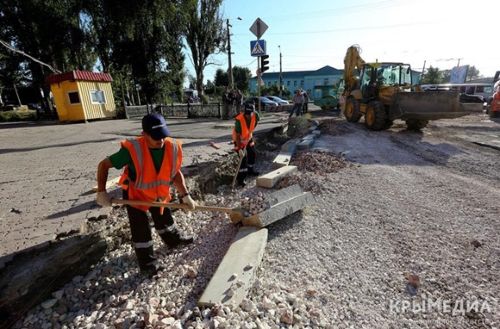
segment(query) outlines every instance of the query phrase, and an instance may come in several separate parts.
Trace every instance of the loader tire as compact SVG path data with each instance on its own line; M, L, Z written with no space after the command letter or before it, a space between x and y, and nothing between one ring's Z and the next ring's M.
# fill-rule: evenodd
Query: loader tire
M358 100L353 97L349 97L346 102L345 107L344 115L347 121L350 122L357 122L361 119L362 114L360 110L360 105Z
M367 105L365 116L365 125L368 129L376 131L387 129L386 124L388 120L387 118L387 114L384 107L382 103L378 101L370 101Z
M412 119L408 119L410 120L406 120L407 128L408 130L415 131L419 131L425 127L428 123L428 120L422 120Z

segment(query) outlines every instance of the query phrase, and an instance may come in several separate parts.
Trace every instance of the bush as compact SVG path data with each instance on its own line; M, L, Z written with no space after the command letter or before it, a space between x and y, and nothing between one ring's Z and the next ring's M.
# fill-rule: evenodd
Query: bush
M36 111L30 110L23 110L21 111L4 111L0 112L0 122L25 121L29 121L36 120Z
M308 130L309 126L309 122L307 117L305 116L300 116L298 117L292 117L289 121L288 126L287 135L292 138L300 137L306 134Z

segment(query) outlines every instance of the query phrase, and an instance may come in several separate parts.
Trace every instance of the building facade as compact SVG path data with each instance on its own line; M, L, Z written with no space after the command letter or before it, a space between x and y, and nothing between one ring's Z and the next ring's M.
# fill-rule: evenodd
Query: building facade
M288 90L293 94L295 90L300 89L306 91L312 100L320 99L323 95L322 90L327 87L332 87L339 82L343 75L343 70L339 70L327 65L317 70L307 71L294 71L282 72L282 77L283 87ZM266 87L270 87L273 85L279 86L280 76L280 72L267 72L262 75L263 82ZM249 86L250 92L255 93L257 92L257 77L250 78Z

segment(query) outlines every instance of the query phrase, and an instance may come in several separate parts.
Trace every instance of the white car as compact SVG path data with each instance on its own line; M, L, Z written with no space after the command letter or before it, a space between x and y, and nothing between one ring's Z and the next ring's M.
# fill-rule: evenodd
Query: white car
M266 97L272 101L276 102L279 105L288 105L289 103L288 101L284 100L277 96L264 96Z

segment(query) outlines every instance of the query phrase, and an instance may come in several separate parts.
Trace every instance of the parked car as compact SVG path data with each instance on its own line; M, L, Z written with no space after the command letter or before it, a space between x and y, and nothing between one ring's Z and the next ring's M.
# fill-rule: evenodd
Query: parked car
M278 107L278 103L275 102L263 96L257 97L256 95L245 100L245 103L252 102L253 102L257 110L258 108L259 99L260 99L261 109L262 110L270 111L274 110Z
M272 101L276 102L277 103L279 104L277 105L289 105L289 102L286 100L284 100L277 96L264 96L266 97Z

